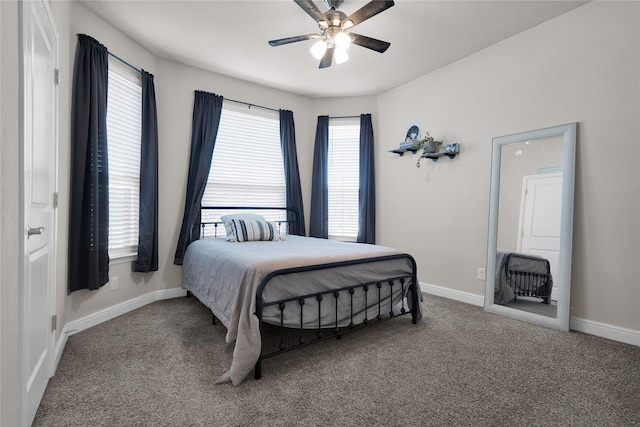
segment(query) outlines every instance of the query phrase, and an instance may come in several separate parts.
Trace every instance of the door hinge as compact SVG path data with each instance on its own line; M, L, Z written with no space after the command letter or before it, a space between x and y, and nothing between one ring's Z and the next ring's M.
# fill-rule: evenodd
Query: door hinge
M52 318L52 331L56 331L57 327L57 315L53 315Z
M54 72L54 79L55 85L59 85L60 83L60 73L59 69L55 69Z
M56 191L53 195L53 206L54 208L58 208L59 202L59 193L57 192Z

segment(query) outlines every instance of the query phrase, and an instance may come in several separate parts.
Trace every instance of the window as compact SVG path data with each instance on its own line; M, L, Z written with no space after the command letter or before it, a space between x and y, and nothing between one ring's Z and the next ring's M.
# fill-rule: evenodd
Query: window
M355 241L358 233L359 215L359 177L360 149L359 145L360 131L360 123L359 118L342 118L329 120L328 167L328 234L330 239L348 240Z
M142 107L142 92L140 75L125 69L117 64L109 62L109 71L107 117L107 130L109 173L109 259L128 258L137 255L138 236L139 188Z
M201 206L242 206L265 207L286 207L284 167L280 138L279 113L273 111L257 108L253 108L225 101L221 115L219 128L214 149L211 167ZM256 211L270 221L284 220L286 216L284 211L271 211L260 210ZM231 211L207 215L205 211L202 216L202 223L218 221L221 215L238 211ZM206 228L206 235L213 235L213 228Z

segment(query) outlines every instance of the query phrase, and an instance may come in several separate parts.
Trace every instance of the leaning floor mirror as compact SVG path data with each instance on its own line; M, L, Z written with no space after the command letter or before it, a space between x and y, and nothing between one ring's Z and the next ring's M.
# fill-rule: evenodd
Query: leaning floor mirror
M563 125L494 138L492 153L488 246L486 273L485 310L565 331L569 330L575 160L577 123Z

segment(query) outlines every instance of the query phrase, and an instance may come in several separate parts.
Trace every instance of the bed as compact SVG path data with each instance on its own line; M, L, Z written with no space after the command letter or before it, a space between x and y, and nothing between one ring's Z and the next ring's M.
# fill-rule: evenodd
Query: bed
M541 298L543 303L550 304L551 300L551 293L553 286L553 279L550 270L550 264L548 260L540 256L507 251L499 249L497 252L496 265L494 303L503 305L508 303L517 301L517 297L521 296Z
M211 310L213 314L227 329L226 342L234 345L232 363L228 370L218 379L217 383L230 382L238 386L253 370L255 379L262 377L262 360L329 338L339 338L346 333L403 315L410 315L413 324L421 320L420 303L421 295L418 290L416 264L412 256L392 248L381 246L289 235L281 231L281 224L236 214L222 216L226 221L203 223L214 227L213 236L203 228L201 236L209 236L193 242L187 248L183 263L183 288ZM280 337L277 343L262 341L262 331L267 328L278 328ZM220 222L224 225L226 237L220 237ZM247 239L247 229L252 238Z

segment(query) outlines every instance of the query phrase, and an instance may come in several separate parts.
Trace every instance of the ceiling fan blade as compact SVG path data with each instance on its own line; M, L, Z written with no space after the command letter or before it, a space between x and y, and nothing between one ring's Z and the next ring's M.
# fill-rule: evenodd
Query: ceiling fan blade
M303 35L273 40L269 41L269 45L274 47L296 42L304 41L307 40L320 38L322 36L319 34L306 34L308 35Z
M300 7L310 16L318 23L323 22L327 22L325 16L318 8L313 2L312 0L294 0L296 4Z
M320 62L319 67L320 68L326 68L331 66L335 48L331 47L326 50L326 51L323 57Z
M394 6L394 0L389 0L383 1L373 0L352 14L344 20L343 19L342 26L346 29L351 28L356 25L364 21L393 6ZM352 24L347 24L348 20L352 22Z
M358 34L353 33L349 33L352 39L352 43L361 46L378 52L383 53L390 47L390 43L369 37Z

